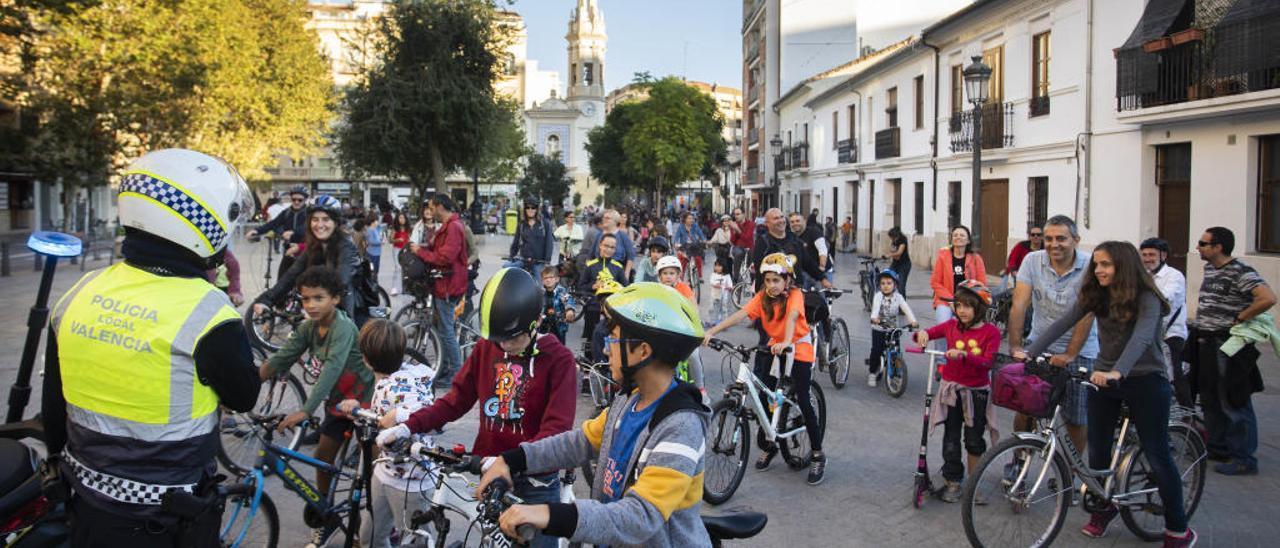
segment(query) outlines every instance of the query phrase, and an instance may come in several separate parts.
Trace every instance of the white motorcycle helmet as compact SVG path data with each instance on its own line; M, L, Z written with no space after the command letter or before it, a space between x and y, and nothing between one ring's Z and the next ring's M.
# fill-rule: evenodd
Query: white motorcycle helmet
M164 149L145 154L130 164L119 183L118 210L120 223L174 243L203 259L213 257L225 248L236 227L254 211L253 198L247 184L234 168L221 159L199 152L183 149Z

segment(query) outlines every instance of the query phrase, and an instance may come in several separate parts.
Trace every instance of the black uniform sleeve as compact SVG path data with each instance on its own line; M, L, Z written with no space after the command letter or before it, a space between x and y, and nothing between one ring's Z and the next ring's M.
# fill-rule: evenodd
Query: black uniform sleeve
M45 360L45 372L42 385L42 400L41 418L45 434L45 441L48 454L52 455L61 452L66 442L66 404L62 388L57 342L53 329L49 328L47 338Z
M196 371L201 382L214 390L222 405L239 412L250 411L256 403L261 383L243 324L237 321L224 323L210 330L200 342L194 352Z

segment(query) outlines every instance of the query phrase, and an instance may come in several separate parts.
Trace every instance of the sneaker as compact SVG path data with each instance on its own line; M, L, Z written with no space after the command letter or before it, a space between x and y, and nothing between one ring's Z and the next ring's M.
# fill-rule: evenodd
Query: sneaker
M774 458L778 453L778 449L776 445L771 448L764 451L755 463L755 470L764 470L768 468Z
M1258 469L1256 465L1249 465L1233 460L1232 461L1217 465L1213 468L1217 473L1230 476L1251 475L1258 475Z
M1092 513L1090 520L1081 530L1083 535L1093 538L1100 538L1105 535L1110 525L1118 514L1118 508L1113 505L1103 512Z
M317 548L322 547L325 539L325 528L313 528L311 531L311 538L310 543L306 546L309 548Z
M825 469L825 455L819 451L815 451L812 456L811 463L811 467L807 479L808 485L818 485L823 481Z
M874 373L869 373L867 377L867 385L873 388L877 386L877 382L878 374Z
M1186 532L1181 536L1177 536L1167 531L1165 533L1163 546L1166 548L1189 548L1193 547L1198 539L1197 535L1192 529L1188 528Z
M947 480L938 497L944 502L951 503L959 502L962 492L960 483Z

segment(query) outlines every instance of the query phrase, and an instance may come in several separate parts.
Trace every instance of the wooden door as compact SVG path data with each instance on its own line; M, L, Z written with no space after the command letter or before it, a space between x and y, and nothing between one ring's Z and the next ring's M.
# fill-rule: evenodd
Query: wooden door
M982 180L982 198L981 221L982 230L980 237L979 247L987 270L990 275L998 274L1005 267L1008 249L1008 179Z
M1170 253L1166 263L1182 272L1186 272L1190 233L1189 217L1190 211L1190 177L1191 147L1189 143L1157 146L1156 183L1159 189L1158 208L1158 235L1170 245Z

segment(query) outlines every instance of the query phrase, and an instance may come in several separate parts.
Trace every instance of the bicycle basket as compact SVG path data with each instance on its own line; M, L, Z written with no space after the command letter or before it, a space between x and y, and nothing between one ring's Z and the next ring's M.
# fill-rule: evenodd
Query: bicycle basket
M1034 366L1030 367L1023 363L1011 363L1001 368L996 372L992 390L992 400L995 405L1026 415L1042 418L1049 417L1053 415L1055 396L1054 383L1044 379L1034 371Z

